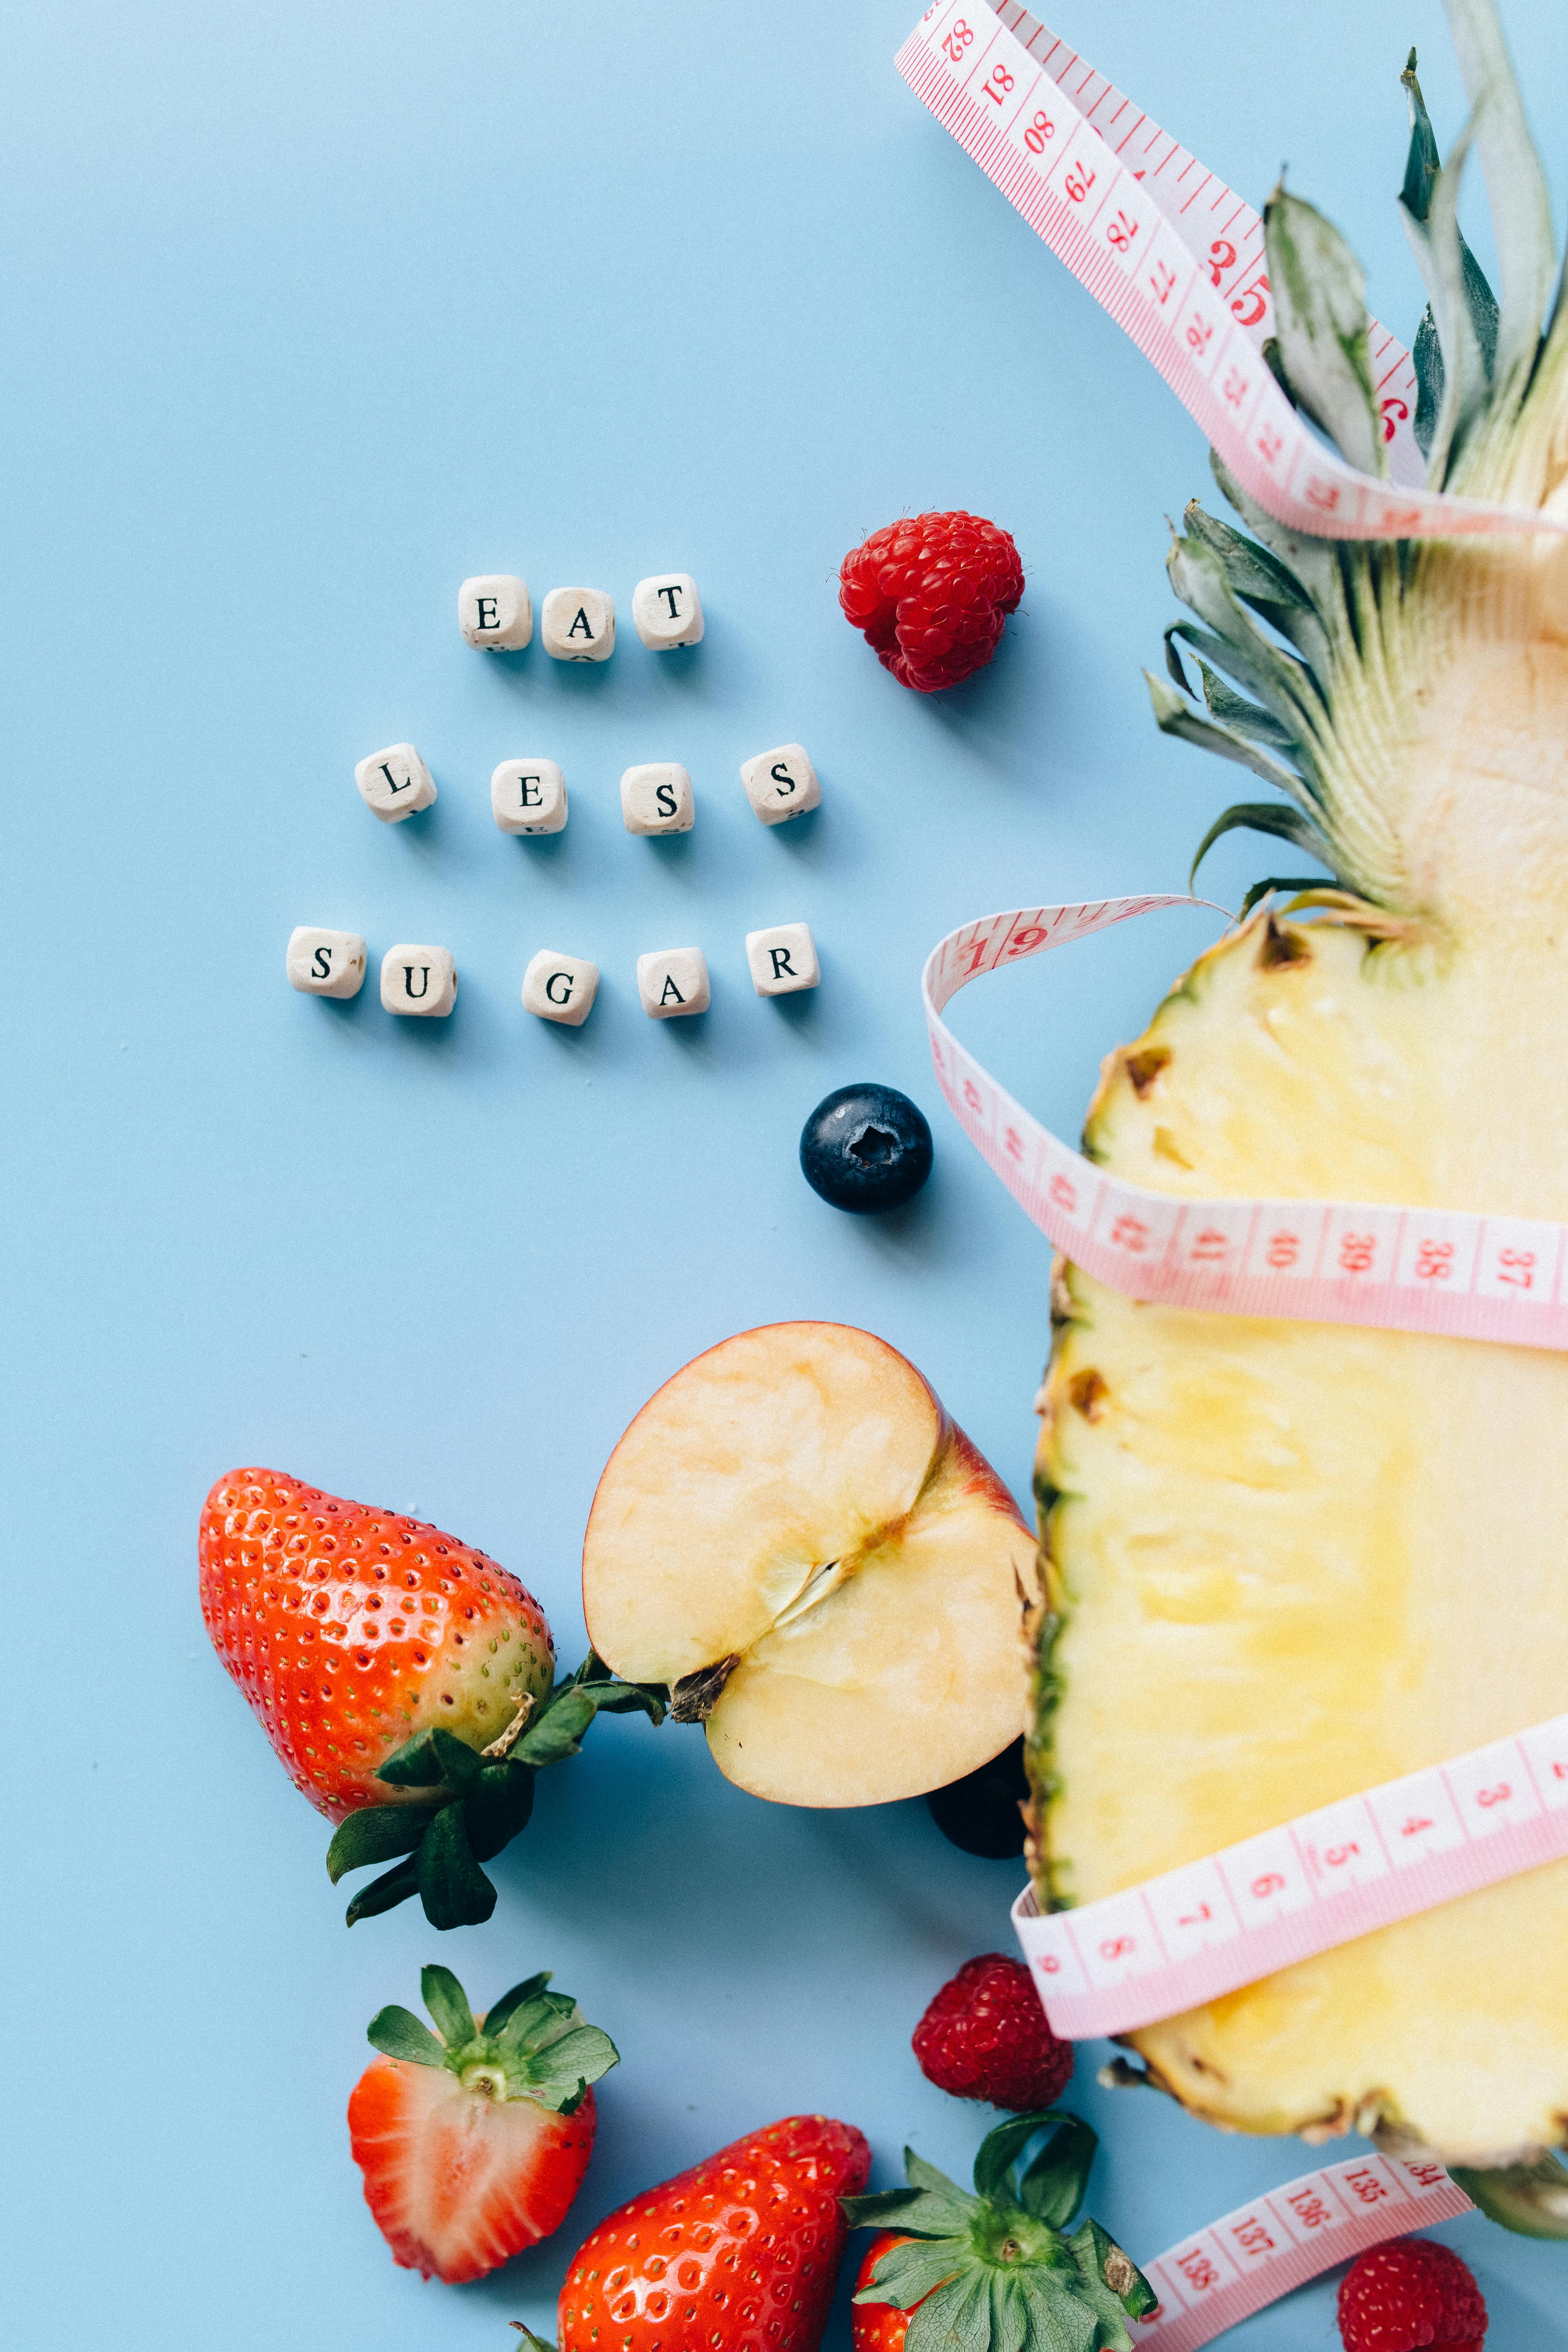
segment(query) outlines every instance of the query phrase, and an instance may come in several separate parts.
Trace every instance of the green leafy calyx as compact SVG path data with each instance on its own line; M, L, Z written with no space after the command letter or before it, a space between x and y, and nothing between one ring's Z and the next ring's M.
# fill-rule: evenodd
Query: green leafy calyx
M910 2314L905 2352L1131 2352L1125 2319L1147 2317L1158 2300L1136 2265L1098 2223L1085 2218L1075 2231L1068 2227L1081 2205L1098 2140L1090 2126L1065 2111L1049 2110L1008 2119L988 2134L975 2159L973 2195L963 2190L910 2150L905 2150L908 2189L841 2200L849 2225L896 2231L910 2241L884 2252L856 2303L885 2305ZM1024 2163L1028 2147L1043 2134L1049 2135L1031 2161Z
M529 2100L565 2116L576 2111L591 2084L618 2062L618 2052L605 2032L585 2023L572 1997L549 1991L550 1971L542 1972L512 1988L478 2021L456 1975L438 1964L421 1970L421 1996L437 2031L434 2033L408 2011L395 2004L383 2009L371 2022L366 2036L379 2052L403 2062L447 2068L472 2094L497 2100Z

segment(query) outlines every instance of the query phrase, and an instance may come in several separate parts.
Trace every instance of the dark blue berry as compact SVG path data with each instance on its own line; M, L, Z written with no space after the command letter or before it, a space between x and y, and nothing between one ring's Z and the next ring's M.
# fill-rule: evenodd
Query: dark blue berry
M826 1097L812 1113L801 1133L801 1168L810 1186L830 1204L858 1214L891 1210L910 1199L925 1183L932 1167L933 1149L930 1127L918 1107L901 1092L879 1084L865 1082L841 1087Z

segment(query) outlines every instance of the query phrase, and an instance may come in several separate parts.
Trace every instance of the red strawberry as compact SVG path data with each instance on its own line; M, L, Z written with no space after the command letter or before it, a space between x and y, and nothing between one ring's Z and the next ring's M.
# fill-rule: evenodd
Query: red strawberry
M852 2340L854 2352L901 2352L912 2312L900 2310L889 2305L875 2303L861 2305L857 2301L852 2309ZM871 2285L873 2270L882 2255L898 2246L917 2242L897 2232L885 2231L872 2237L856 2279L856 2293Z
M905 2158L909 2189L845 2200L850 2227L879 2231L857 2280L852 2322L855 2352L902 2352L910 2317L923 2310L921 2336L927 2344L959 2344L974 2352L1132 2352L1125 2320L1145 2318L1157 2307L1153 2291L1131 2260L1096 2221L1085 2217L1070 2233L1068 2226L1080 2208L1098 2139L1090 2127L1067 2113L1052 2111L1010 2118L992 2128L976 2156L972 2196L908 2149ZM1031 2162L1024 2163L1029 2146L1046 2133L1050 2136Z
M1027 1966L1008 1956L992 1952L971 1959L938 1991L916 2028L911 2043L922 2072L932 2084L957 2096L983 2101L1020 2112L1052 2107L1073 2074L1074 2048L1053 2034Z
M599 2224L576 2254L560 2294L560 2352L671 2352L700 2343L706 2352L816 2352L825 2329L847 2230L838 2196L861 2189L870 2169L868 2144L855 2127L820 2116L796 2116L747 2136L690 2169L634 2199Z
M442 2034L439 2041L406 2010L389 2006L372 2021L368 2037L384 2054L368 2066L351 2096L348 2112L353 2158L363 2173L365 2199L398 2263L456 2284L478 2278L554 2231L564 2218L586 2169L595 2136L595 2104L590 2084L617 2061L609 2038L584 2023L570 1997L547 1992L548 1971L512 1989L478 2024L457 1978L442 1967L422 1971L422 1995Z
M359 1806L387 1804L391 1792L376 1781L377 1767L421 1729L439 1727L478 1749L497 1739L525 1700L535 1704L550 1691L553 1664L552 1639L541 1607L516 1578L466 1544L402 1515L342 1500L268 1469L242 1469L218 1481L205 1499L199 1535L201 1605L211 1640L252 1706L296 1786L334 1822Z
M840 606L899 681L921 692L931 692L956 684L989 661L1025 589L1024 574L1015 542L1000 527L963 511L930 512L886 526L846 557L840 570Z
M1486 2306L1471 2273L1460 2257L1437 2241L1410 2237L1376 2246L1358 2258L1341 2283L1338 2298L1338 2323L1345 2352L1425 2352L1425 2347L1442 2347L1442 2352L1479 2352L1488 2326Z

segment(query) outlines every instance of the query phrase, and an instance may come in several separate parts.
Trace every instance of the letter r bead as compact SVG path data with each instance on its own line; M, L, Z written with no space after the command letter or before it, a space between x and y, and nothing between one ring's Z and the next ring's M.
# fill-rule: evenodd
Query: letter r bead
M811 930L804 922L781 925L748 933L745 941L747 957L754 989L759 996L775 996L816 988L820 978L818 961Z

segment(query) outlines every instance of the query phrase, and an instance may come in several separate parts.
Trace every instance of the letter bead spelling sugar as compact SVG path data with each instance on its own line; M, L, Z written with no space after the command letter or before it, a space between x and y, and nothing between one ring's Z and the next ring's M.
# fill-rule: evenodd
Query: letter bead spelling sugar
M552 835L564 829L568 817L567 795L561 767L551 760L536 757L503 761L493 770L490 789L492 812L497 826L505 833L515 835Z
M671 572L639 581L633 593L632 617L640 641L652 650L666 652L696 645L704 634L704 618L697 585L691 575Z
M456 1001L457 982L454 957L446 947L399 943L389 949L382 962L380 982L382 1005L387 1012L400 1015L444 1017L451 1013Z
M395 743L358 761L354 772L357 787L370 810L384 823L397 823L432 804L437 797L435 782L416 750L409 743Z
M613 600L602 591L579 586L552 589L544 598L541 614L541 636L546 654L561 661L602 662L613 654L616 638L616 618Z
M363 984L366 970L366 943L363 936L343 931L300 926L292 929L286 951L286 973L291 987L300 992L344 1000L356 996Z
M706 1013L710 1003L710 986L705 959L700 948L682 948L639 955L637 969L638 993L644 1011L654 1020Z
M593 1008L599 979L599 968L595 962L559 951L541 950L530 961L522 982L521 1001L525 1010L540 1018L563 1025L581 1026Z
M469 645L479 649L512 651L526 647L531 640L533 625L532 607L526 582L514 575L480 575L464 581L458 593L458 614L459 631Z
M819 805L821 798L820 784L809 757L800 743L789 743L761 753L742 763L740 772L749 801L763 824L775 825Z
M749 932L744 941L754 989L759 996L775 996L816 988L821 974L812 933L805 923L790 923Z
M689 832L693 828L695 814L694 798L689 774L684 767L675 763L657 762L630 767L623 774L620 787L624 823L628 833L638 835L656 835Z

